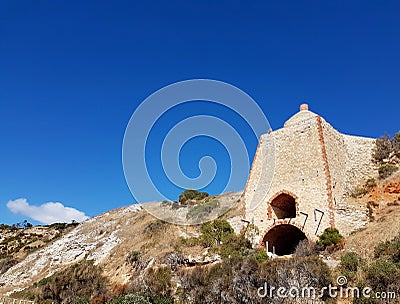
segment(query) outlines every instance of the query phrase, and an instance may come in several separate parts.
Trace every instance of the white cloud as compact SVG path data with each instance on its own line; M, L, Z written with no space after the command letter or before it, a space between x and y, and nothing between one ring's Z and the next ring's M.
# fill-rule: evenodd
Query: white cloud
M73 208L69 207L65 207L62 203L58 202L48 202L43 204L39 206L33 206L28 203L27 199L23 198L21 198L14 200L10 200L7 204L8 209L12 212L16 214L22 214L28 217L44 224L50 224L60 222L64 222L69 223L73 220L80 222L89 218L85 214L85 213Z

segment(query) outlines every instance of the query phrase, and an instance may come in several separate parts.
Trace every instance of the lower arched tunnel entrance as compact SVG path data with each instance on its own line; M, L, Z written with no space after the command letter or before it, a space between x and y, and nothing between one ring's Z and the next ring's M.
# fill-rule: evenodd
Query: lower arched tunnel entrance
M297 246L301 241L307 238L305 234L298 228L292 225L288 224L282 224L274 227L269 230L265 235L263 240L263 244L269 252L273 252L277 255L286 255L294 253Z

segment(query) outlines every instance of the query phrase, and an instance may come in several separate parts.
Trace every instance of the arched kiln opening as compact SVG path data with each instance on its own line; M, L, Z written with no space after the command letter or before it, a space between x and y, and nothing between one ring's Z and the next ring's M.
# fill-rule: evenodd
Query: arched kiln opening
M273 211L278 219L293 218L297 217L296 216L296 202L295 198L288 194L284 193L283 193L274 198L270 204Z
M294 253L297 246L301 241L307 238L305 234L298 228L292 225L288 224L282 224L274 227L269 230L264 236L263 243L269 252L273 252L277 255L286 255Z

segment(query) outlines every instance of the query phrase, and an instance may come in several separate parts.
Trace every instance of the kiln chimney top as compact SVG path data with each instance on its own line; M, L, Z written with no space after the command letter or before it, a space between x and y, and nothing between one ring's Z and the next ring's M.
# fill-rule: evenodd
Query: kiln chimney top
M304 104L306 103L300 105L300 111L304 111L309 109L309 108L308 104Z

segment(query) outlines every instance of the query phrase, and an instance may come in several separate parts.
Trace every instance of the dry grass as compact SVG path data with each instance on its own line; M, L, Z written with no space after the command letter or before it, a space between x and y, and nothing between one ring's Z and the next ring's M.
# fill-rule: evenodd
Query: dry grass
M204 250L202 246L181 246L181 237L197 237L200 233L200 226L181 226L162 222L151 215L144 210L134 213L126 213L123 218L119 219L119 230L118 237L124 241L113 249L110 255L102 264L105 276L109 278L112 283L124 284L128 282L132 274L132 265L126 264L126 258L130 252L137 251L141 253L142 259L149 262L153 259L156 261L161 261L165 255L171 252L179 252L187 256L194 256L201 255ZM228 193L216 197L224 204L235 201L235 205L229 213L229 218L241 213L243 209L241 202L237 203L242 193Z
M365 206L370 205L372 209L374 219L370 222L362 229L351 234L346 240L346 244L343 250L333 255L336 258L341 256L346 252L352 251L356 252L365 258L371 258L374 248L379 242L391 240L400 233L400 206L392 203L396 201L400 202L399 198L400 194L395 192L400 188L400 174L397 173L390 178L384 181L378 181L377 186L372 189L365 197L352 200L352 203Z
M373 248L380 242L390 240L392 239L400 233L400 207L396 206L391 207L387 207L380 211L375 217L375 221L367 224L365 228L350 235L346 240L346 244L344 247L344 252L353 251L358 253L364 257L370 257L373 252Z
M133 273L132 266L126 263L126 258L131 252L135 251L140 252L142 259L148 263L153 259L160 262L167 253L179 251L180 239L180 235L186 234L186 228L160 221L148 213L144 210L135 213L129 218L124 218L125 224L119 232L117 236L124 240L113 249L110 255L102 264L104 270L104 274L109 278L112 283L124 284L128 282ZM197 228L188 227L187 229L193 232Z

